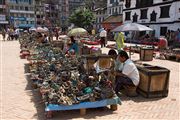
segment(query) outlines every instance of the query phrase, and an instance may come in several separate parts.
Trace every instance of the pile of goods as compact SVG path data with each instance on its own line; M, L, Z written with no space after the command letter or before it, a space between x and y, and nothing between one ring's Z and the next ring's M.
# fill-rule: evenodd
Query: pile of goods
M42 95L43 101L47 104L71 105L80 103L86 101L96 101L104 99L112 98L116 96L115 92L114 92L112 83L109 79L107 71L103 72L97 74L94 68L90 72L87 68L88 62L87 64L86 56L79 57L75 56L67 56L58 46L54 46L50 43L43 44L36 42L36 36L37 35L33 34L28 37L24 37L24 38L20 40L21 48L21 52L28 51L29 53L27 58L30 63L30 74L31 72L30 78L33 82L34 87L39 89Z

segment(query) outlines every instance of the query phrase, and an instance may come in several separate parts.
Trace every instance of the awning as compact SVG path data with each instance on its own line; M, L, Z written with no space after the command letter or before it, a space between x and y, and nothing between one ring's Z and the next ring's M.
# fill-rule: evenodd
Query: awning
M0 24L8 24L8 21L0 21Z
M102 23L120 23L118 22L122 23L123 21L123 16L121 15L112 15L110 16L103 21Z

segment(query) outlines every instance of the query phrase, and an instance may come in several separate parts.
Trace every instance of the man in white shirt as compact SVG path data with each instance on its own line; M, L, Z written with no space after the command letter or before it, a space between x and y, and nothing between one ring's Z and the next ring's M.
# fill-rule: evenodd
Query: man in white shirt
M116 75L115 88L115 92L117 93L120 92L118 91L124 87L122 86L138 86L139 82L139 73L135 65L129 58L128 54L124 51L120 51L118 55L119 59L120 62L123 63L123 67L122 72L117 72Z
M104 45L105 48L106 44L105 46L105 40L107 36L107 32L108 31L104 30L104 27L100 33L101 43L101 49Z

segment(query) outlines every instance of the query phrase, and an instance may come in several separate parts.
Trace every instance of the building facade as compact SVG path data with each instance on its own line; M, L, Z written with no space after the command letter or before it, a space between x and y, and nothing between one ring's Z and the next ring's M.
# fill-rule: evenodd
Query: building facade
M35 0L35 7L34 5L35 9L34 7L35 11L35 27L41 26L44 25L44 19L45 21L44 16L45 18L44 12L44 8L45 0L44 1L42 0Z
M60 13L59 11L60 15L60 19L59 17L60 21L60 25L62 29L62 31L64 31L68 28L68 24L69 10L69 1L67 0L59 0L59 6L60 4L59 9Z
M109 31L110 31L115 28L121 25L122 23L123 7L123 0L107 0L107 15L106 19L102 22L103 27L107 29Z
M7 13L6 8L7 8L5 0L0 0L0 31L2 28L6 28L6 27L8 23L7 17Z
M107 17L107 7L103 7L105 8L97 8L94 10L94 14L96 19L96 21L94 25L94 28L97 30L101 29L103 26L102 27L102 23Z
M155 37L165 36L168 30L173 31L177 31L178 28L180 28L180 0L125 0L124 2L123 19L124 23L133 22L135 22L146 25L155 30Z
M123 0L107 0L107 12L108 16L115 15L119 15L123 14Z
M7 0L8 9L8 13L9 21L10 26L17 28L27 28L34 27L35 25L35 19L34 4L34 0Z
M69 15L70 15L79 7L85 6L85 0L68 0L69 2Z

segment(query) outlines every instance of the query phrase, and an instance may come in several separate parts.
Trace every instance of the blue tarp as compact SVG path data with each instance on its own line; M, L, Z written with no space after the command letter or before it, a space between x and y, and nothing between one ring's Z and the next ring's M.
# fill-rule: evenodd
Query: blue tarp
M119 97L115 97L111 99L100 100L102 101L88 102L83 102L78 104L66 106L67 105L60 105L52 104L48 104L45 109L45 111L51 111L66 110L80 109L83 108L94 108L101 107L109 105L117 104L121 104L121 101Z

